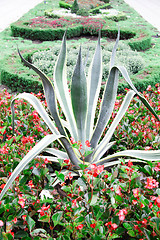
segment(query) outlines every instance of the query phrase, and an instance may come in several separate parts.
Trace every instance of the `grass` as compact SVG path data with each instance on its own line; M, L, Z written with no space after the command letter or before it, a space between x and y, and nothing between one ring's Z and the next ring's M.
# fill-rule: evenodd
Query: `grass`
M112 7L120 11L123 11L129 16L127 20L117 23L117 29L119 23L120 28L124 27L129 28L133 28L133 22L134 24L134 28L143 28L149 31L152 36L152 48L140 53L140 55L144 58L145 62L145 68L140 75L140 79L144 79L146 76L147 68L152 69L152 75L156 74L158 70L158 66L160 65L160 38L157 37L158 31L150 24L143 19L135 10L131 8L122 0L110 0ZM55 44L61 41L47 42L38 43L30 40L26 40L22 38L16 37L12 37L11 34L10 28L7 29L0 33L0 53L1 51L0 60L0 71L2 70L4 65L6 65L5 58L11 57L12 53L17 54L17 45L21 51L25 50L34 49L54 47ZM46 4L43 2L32 9L21 18L21 19L25 20L33 18L37 16L44 15L44 10L55 9L59 9L58 1L52 0L48 0ZM71 40L67 40L83 46L83 42L88 41L89 40L81 37L81 39ZM142 75L144 71L144 77Z

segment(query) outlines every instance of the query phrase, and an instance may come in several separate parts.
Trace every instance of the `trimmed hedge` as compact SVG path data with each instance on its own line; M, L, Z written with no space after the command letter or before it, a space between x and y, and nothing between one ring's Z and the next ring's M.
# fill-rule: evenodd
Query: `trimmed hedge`
M43 88L41 82L38 75L32 70L27 67L24 66L21 62L19 55L17 54L18 55L7 56L9 57L4 60L5 64L5 66L3 66L1 73L1 83L7 86L14 92L31 92L38 93L38 92L43 90ZM32 53L24 54L23 54L25 57L25 59L30 60L30 55L34 53L35 51L35 49Z
M72 5L64 2L62 0L61 2L60 0L59 5L61 8L70 9L72 8Z
M50 28L46 29L36 28L32 28L26 25L23 22L19 21L11 25L11 27L12 35L16 37L22 37L27 39L45 41L61 40L63 37L64 33L66 30L66 28L56 28L58 29ZM139 29L138 30L134 29L130 30L131 29L121 29L121 38L122 40L126 39L130 39L127 42L132 49L133 50L138 50L136 51L145 50L151 47L151 37L149 33L147 31ZM110 21L108 20L106 24L101 30L102 37L107 37L112 39L116 39L118 31L117 27L115 23L116 22ZM82 25L75 25L77 26L69 27L67 30L67 38L77 37L83 35L83 29L84 29ZM98 32L96 32L96 35L98 35Z
M1 78L2 84L6 85L7 86L14 92L31 92L38 93L38 92L43 90L42 84L40 79L38 75L32 70L27 67L24 66L20 60L20 58L17 53L16 55L9 56L5 60L5 65L2 70L1 74ZM140 71L136 74L131 76L131 78L133 82L137 89L141 92L146 89L148 85L154 86L158 81L159 83L160 75L160 70L158 66L151 66L146 69L144 69ZM118 88L118 92L120 93L124 92L124 89L129 87L127 83L121 79ZM31 57L37 50L34 49L34 50L23 53L22 51L23 56L26 60L30 61ZM104 87L104 85L102 85L102 90ZM43 50L45 49L40 49Z
M138 51L145 50L151 47L151 37L149 33L147 31L143 30L139 30L133 29L134 30L125 29L121 29L120 32L120 38L121 40L128 39L127 42L129 46L130 46L132 50L136 50ZM116 28L109 28L109 26L105 26L105 28L102 28L101 32L102 36L103 37L107 37L115 39L116 38L118 33L118 29Z
M100 12L100 9L107 9L111 8L111 5L108 3L105 4L101 6L99 6L90 10L89 9L89 13L94 14L96 14Z
M59 28L55 29L47 28L49 29L33 28L24 25L20 22L17 22L17 23L11 25L11 27L12 35L15 37L21 37L27 39L45 41L50 41L62 39L64 34L66 30L66 28ZM77 36L81 36L83 32L83 27L82 25L79 25L75 26L67 28L67 38L71 38Z

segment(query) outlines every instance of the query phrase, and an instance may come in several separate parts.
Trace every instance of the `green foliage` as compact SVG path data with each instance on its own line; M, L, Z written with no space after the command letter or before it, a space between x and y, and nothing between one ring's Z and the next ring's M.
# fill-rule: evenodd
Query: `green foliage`
M89 12L86 10L88 9L83 8L79 9L76 13L77 15L84 16L89 16Z
M120 43L118 48L117 51L116 64L125 66L130 74L134 74L141 70L144 66L144 62L142 58L138 53L131 50L130 47L125 44L121 43ZM60 50L60 46L58 47L50 50L42 52L42 51L33 54L32 59L32 63L40 69L46 74L47 74L52 77L53 67L56 62L58 54ZM103 51L103 73L102 77L103 81L106 81L109 71L109 63L113 47L113 43L107 44L103 43L102 47ZM67 78L69 82L73 73L73 67L76 63L76 57L78 53L78 47L77 47L72 44L70 48L68 48L67 55L68 55L67 64L68 71L67 74ZM94 44L85 44L85 45L82 50L82 56L84 60L86 57L87 49L89 49L89 55L87 63L85 72L87 74L95 48Z
M107 4L103 4L102 6L99 6L89 10L90 15L91 14L95 14L100 13L100 9L108 9L112 6L108 3L105 3Z
M23 22L17 22L11 25L11 27L12 35L16 37L21 37L34 40L46 41L50 41L58 39L62 39L62 37L66 29L67 28L59 28L55 29L50 27L45 29L38 27L32 28L26 25L25 26ZM89 20L84 25L83 19L79 19L77 24L73 23L75 24L71 27L68 27L67 33L67 37L70 38L77 36L81 36L85 34L97 35L101 22L101 27L102 37L107 37L115 39L118 31L116 26L114 22L109 20L104 25L104 21L97 20L97 22ZM121 29L121 39L129 39L128 43L133 50L137 50L138 51L147 49L151 47L151 37L149 33L147 31L143 30L128 29L124 28L125 29Z
M99 113L98 114L96 127L94 121L96 113L96 108L101 86L102 72L102 60L100 40L100 34L94 56L91 63L87 80L84 70L84 67L80 48L76 65L73 73L70 94L65 71L66 63L66 38L64 34L62 46L55 68L53 79L54 83L41 71L23 58L19 51L20 58L26 65L34 70L41 78L43 84L47 105L54 122L51 119L41 103L34 95L27 93L20 94L13 99L11 103L13 128L14 130L14 103L16 99L21 98L26 100L32 105L42 118L52 133L47 135L34 146L27 154L17 166L1 192L0 198L1 200L9 187L26 166L38 155L43 151L51 153L56 157L51 158L53 162L57 162L59 158L66 159L66 157L70 159L72 165L79 170L79 164L84 164L89 167L94 164L96 167L103 164L103 168L114 165L120 162L118 159L124 156L134 158L151 161L159 160L160 154L159 150L153 152L138 150L125 150L120 152L105 156L104 155L116 142L110 142L116 128L127 110L132 99L136 93L142 102L156 118L160 121L158 116L150 104L136 89L130 79L126 69L122 66L115 66L115 56L120 34L118 31L118 37L112 52L110 66L110 71L103 95ZM115 118L104 137L102 138L105 129L112 115L116 99L118 84L118 75L119 71L132 89L127 93ZM47 148L52 143L59 140L65 151L61 152L53 148ZM65 117L64 121L61 120L57 106L57 101L59 102ZM63 181L62 172L57 174L58 181ZM42 221L48 221L48 217ZM92 203L95 204L96 197Z
M78 0L74 0L74 2L72 6L71 11L73 13L77 13L77 12L79 9Z
M116 22L123 21L127 19L127 18L126 14L122 12L123 13L119 13L116 15L110 16L106 16L108 20L109 19L112 20Z
M70 9L72 8L72 5L64 2L65 1L61 1L60 0L59 5L61 8Z
M3 236L0 234L1 239L13 239L12 233L15 239L30 240L30 239L39 240L39 238L49 239L58 238L64 239L63 236L68 236L74 240L85 238L105 239L112 231L112 237L117 235L123 239L129 239L131 235L135 235L135 239L145 238L146 231L150 239L158 240L160 235L159 226L159 209L160 189L157 184L160 183L160 161L154 163L149 161L145 164L135 165L122 159L118 166L104 170L102 166L96 167L95 165L91 166L92 172L83 164L79 164L82 171L80 177L72 178L73 171L66 172L65 168L71 168L69 160L61 161L61 169L55 167L55 163L49 162L51 156L48 154L44 159L38 157L31 162L16 179L12 186L3 199L0 205L0 223ZM15 119L16 119L15 131L18 136L13 136L11 126L11 115L10 104L14 96L5 91L1 91L0 96L1 102L0 121L0 156L1 160L0 165L0 191L4 186L8 173L11 174L24 155L49 132L47 127L43 120L29 103L23 100L17 101L15 105L16 113ZM129 149L130 146L136 148L143 143L144 148L158 149L159 145L153 140L153 135L157 136L160 124L149 111L148 112L136 97L132 102L120 126L116 129L115 138L118 151L123 150L125 146ZM143 94L149 99L152 106L160 113L160 85L156 83L156 88L149 88ZM53 170L62 181L62 187L56 191L53 186L54 178ZM124 95L118 95L112 117L115 117ZM47 107L42 92L35 95L47 110ZM7 233L6 224L11 226L11 233ZM23 208L19 203L20 196L24 202ZM73 144L74 148L79 149L79 144ZM139 141L137 144L136 133L138 136ZM137 126L139 126L139 132L137 133ZM152 134L152 140L148 136ZM60 149L60 145L54 146ZM147 132L145 125L149 128ZM137 231L138 227L142 232ZM55 169L60 169L56 173ZM154 229L154 238L152 235Z
M63 39L62 38L66 30L66 28L49 29L33 28L33 29L23 25L22 26L17 24L12 24L11 27L12 34L17 37L22 37L27 39L45 41L51 41L59 39ZM68 27L67 32L67 37L70 38L74 37L75 36L81 36L83 31L83 26L79 25L71 27Z

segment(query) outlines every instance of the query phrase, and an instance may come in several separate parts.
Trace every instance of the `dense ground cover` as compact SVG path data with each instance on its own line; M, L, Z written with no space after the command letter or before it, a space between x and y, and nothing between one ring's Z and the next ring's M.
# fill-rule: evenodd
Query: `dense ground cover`
M1 237L5 239L24 239L77 239L108 239L130 237L134 239L158 239L159 235L159 171L159 163L148 163L136 166L129 162L125 164L122 158L122 164L112 169L103 170L103 166L97 168L93 165L92 172L84 171L82 177L73 181L70 172L68 176L69 183L64 175L57 172L57 176L61 183L62 190L53 187L54 177L49 175L56 169L62 171L58 166L49 161L49 155L42 159L41 156L32 161L29 165L16 180L12 187L8 192L5 198L1 201L0 210ZM15 104L16 114L15 136L12 135L11 114L10 104L13 96L6 91L3 91L0 96L1 112L1 137L0 142L1 178L0 188L3 189L5 183L8 175L10 175L21 159L38 141L50 132L37 113L27 102L18 99ZM160 140L157 134L160 124L143 106L136 98L131 104L125 116L116 130L112 140L117 141L110 151L129 149L127 148L154 149L158 149ZM160 86L157 84L155 88L149 87L143 94L150 100L150 104L155 108L156 112L160 115ZM124 96L118 95L111 121L115 117ZM37 96L41 101L45 108L47 107L43 94L39 93ZM66 159L64 163L60 162L62 167L70 169L69 160ZM86 166L82 166L83 171Z
M13 185L0 203L0 238L5 239L22 239L26 240L33 239L108 239L159 239L160 235L159 229L160 225L159 215L160 201L159 177L160 167L159 161L155 163L147 162L137 165L123 159L118 166L104 170L103 164L98 166L92 164L90 170L83 164L81 163L82 175L74 179L70 171L72 167L68 158L63 163L60 159L58 164L53 164L47 153L45 157L39 156L30 163L16 179ZM20 100L15 102L16 115L15 120L15 135L12 134L11 115L10 103L14 96L6 91L0 92L0 105L2 110L0 114L0 184L0 188L2 191L7 180L8 175L11 176L13 171L23 157L36 143L50 132L37 113L27 102ZM125 116L117 128L112 138L115 143L111 149L107 154L126 149L133 149L158 150L160 145L159 130L160 124L155 118L141 103L138 98L133 100ZM155 87L149 86L143 93L157 113L160 117L160 86L158 82ZM119 94L116 101L114 110L110 124L115 117L124 96ZM41 92L37 96L41 101L47 111L47 105ZM82 144L72 141L74 147L81 153ZM55 179L55 175L60 182L54 189ZM60 143L55 143L54 147L61 149ZM69 171L67 176L62 173L65 168ZM91 144L87 141L85 145L89 146ZM20 40L14 39L15 43ZM25 40L26 45L30 42ZM46 46L46 42L41 44ZM96 108L98 112L99 104ZM61 114L61 107L59 111Z
M126 15L130 17L125 21L120 21L119 24L121 28L126 27L131 29L135 23L134 28L139 27L145 30L147 29L153 37L152 38L152 45L153 47L143 52L140 52L141 56L143 57L146 64L144 70L139 74L137 74L136 78L139 82L143 81L145 86L144 89L148 86L147 81L154 85L159 77L159 72L158 68L159 62L158 55L159 57L159 47L160 41L158 37L156 37L157 31L149 24L145 21L133 10L129 8L129 6L122 1L111 1L112 7L122 12L125 8ZM0 57L0 69L2 70L8 63L9 56L13 56L12 54L16 55L17 53L16 44L18 44L20 50L25 50L33 48L33 49L44 48L52 47L52 42L44 42L37 44L33 41L27 40L17 37L11 37L10 29L7 29L0 34L1 38L0 48L3 49L2 53ZM22 19L25 21L28 21L28 19L32 19L39 16L43 16L45 10L52 9L59 9L58 2L56 1L47 1L47 4L42 3L28 13L24 15ZM88 41L86 38L79 40L75 43ZM11 69L12 73L16 74L16 69ZM25 73L23 69L22 74ZM132 75L131 77L133 80L134 78ZM17 78L20 76L18 74ZM149 71L148 73L148 69L150 69ZM136 23L135 21L136 18Z

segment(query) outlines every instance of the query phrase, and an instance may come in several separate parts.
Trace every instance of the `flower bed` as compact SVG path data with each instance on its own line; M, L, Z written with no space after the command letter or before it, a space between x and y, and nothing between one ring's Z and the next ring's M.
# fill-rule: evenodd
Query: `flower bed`
M108 37L114 39L116 38L118 30L115 22L110 20L105 21L102 19L98 19L85 17L79 18L70 18L50 19L43 17L39 17L27 22L19 21L11 25L12 35L16 37L22 37L27 39L45 41L52 41L58 39L62 39L63 35L66 30L66 24L70 26L67 29L67 37L72 38L77 36L88 35L97 35L100 28L103 36L101 37ZM129 39L128 43L133 50L145 50L151 47L151 37L149 33L145 30L125 29L121 28L121 39ZM53 26L59 26L56 28Z
M82 0L78 0L78 4L80 8L84 8L89 9L94 8L98 6L102 6L105 2L106 1L96 0L87 0L89 1ZM74 2L74 0L65 0L65 2L71 4L71 6Z
M68 176L63 176L62 169L66 168L70 169L70 162L66 159L61 165L61 170L50 162L48 156L44 159L38 157L29 164L25 169L21 175L17 177L12 187L7 193L5 197L0 203L0 235L1 239L22 239L24 240L46 238L51 239L66 239L66 237L74 239L110 239L122 237L124 239L128 239L132 237L135 239L159 239L160 235L159 229L160 225L159 219L160 205L160 191L159 187L160 181L160 162L154 163L149 162L143 165L133 165L130 161L126 164L123 159L120 165L111 169L104 170L103 165L98 167L93 164L90 171L82 164L82 176L75 180L69 170ZM15 104L16 114L15 136L12 135L11 116L11 111L10 104L13 96L6 91L0 93L0 104L1 108L0 117L0 130L1 134L0 141L0 189L3 189L6 179L12 172L24 155L42 138L49 133L48 129L36 112L30 106L27 102L20 100L16 100ZM138 145L142 145L143 148L158 149L155 132L159 129L160 125L155 119L143 106L137 99L132 101L126 116L122 121L115 135L116 144L119 149L124 149L121 139L122 138L126 145L136 149ZM148 87L145 93L145 97L152 99L150 102L160 116L160 86L158 83L155 88ZM52 187L54 178L49 175L54 169L57 169L56 175L60 182L56 189ZM115 111L112 117L114 118L118 109L123 96L119 94L115 106ZM36 95L40 100L45 108L47 107L43 94L40 93ZM75 148L81 149L80 145L73 142ZM131 129L126 127L131 123ZM124 140L127 135L128 141Z

